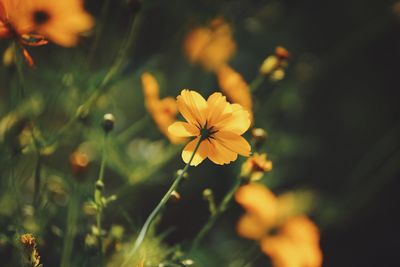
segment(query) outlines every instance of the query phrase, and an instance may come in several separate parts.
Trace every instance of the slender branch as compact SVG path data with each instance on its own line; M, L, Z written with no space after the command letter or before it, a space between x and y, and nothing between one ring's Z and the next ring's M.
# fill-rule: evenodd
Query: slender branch
M249 87L249 91L252 93L254 93L259 87L265 79L265 76L261 74L257 74L259 75L250 83Z
M170 198L171 194L178 186L180 182L183 178L189 167L203 139L199 137L199 140L196 145L194 149L190 159L183 169L179 174L167 192L163 197L156 207L151 213L146 220L142 228L141 229L132 249L127 258L120 267L128 266L127 265L131 259L135 254L144 240L147 232L152 222L166 204Z
M227 193L214 213L212 213L209 219L205 225L202 228L195 238L192 244L190 251L192 251L196 248L197 248L200 243L204 237L209 231L215 223L219 217L228 207L235 193L241 184L242 179L238 178L237 177L234 184L228 193Z
M106 162L106 143L108 134L106 133L105 132L102 151L102 158L98 178L95 184L94 200L95 200L96 205L97 209L96 216L96 225L98 232L98 241L100 256L100 261L102 265L104 253L103 243L102 228L102 218L104 205L103 202L103 197L102 192L104 188L104 174Z

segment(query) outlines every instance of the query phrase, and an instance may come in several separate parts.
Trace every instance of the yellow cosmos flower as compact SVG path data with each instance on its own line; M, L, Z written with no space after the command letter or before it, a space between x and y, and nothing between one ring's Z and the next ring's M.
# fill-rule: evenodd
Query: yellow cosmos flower
M201 142L191 164L195 166L199 164L207 157L216 164L227 164L237 159L237 155L249 156L251 149L250 145L241 135L246 132L250 125L249 113L237 104L230 104L221 93L214 93L205 100L199 93L185 89L181 93L177 98L178 109L187 122L176 122L167 128L170 133L179 137L197 137L187 144L183 150L182 157L185 163L188 163L198 142Z
M154 76L149 73L143 73L141 76L142 83L145 99L145 104L148 111L157 125L161 132L168 138L171 143L181 143L187 139L171 135L168 131L168 126L175 122L178 111L176 101L171 97L167 97L160 100L159 93L159 86L157 81Z
M236 45L233 39L230 26L222 19L217 18L213 20L208 27L199 27L192 30L186 37L184 43L184 50L186 55L191 62L202 65L205 69L210 71L215 70L230 59L236 51Z
M250 113L252 118L252 108L253 106L251 92L250 94L249 86L240 74L226 64L222 64L216 72L218 80L218 82L222 92L226 95L231 102L240 104L244 108Z
M261 248L263 252L271 257L274 267L318 267L322 265L322 253L319 246L319 231L315 224L305 216L297 216L289 219L280 227L276 235L265 237L261 242Z
M92 17L84 10L82 0L59 0L55 1L43 0L19 0L20 11L18 20L20 25L29 25L31 31L44 35L45 37L62 46L69 47L76 45L80 33L90 30L94 24Z
M238 234L243 237L256 240L261 240L266 234L267 230L273 227L276 223L278 217L277 200L276 196L266 187L259 184L248 184L250 185L241 186L237 191L235 196L236 201L248 212L238 221L237 230Z
M269 160L267 160L267 156L265 153L261 154L256 153L247 159L245 163L243 163L241 170L241 176L247 178L251 181L256 181L261 179L265 172L268 172L272 170L272 162Z
M260 184L253 183L240 187L235 195L236 201L246 210L246 214L242 216L237 225L237 231L240 236L258 241L263 252L271 258L274 267L319 267L322 263L322 253L319 246L319 232L317 226L309 219L305 216L301 215L290 215L283 206L287 204L292 207L293 203L288 203L287 198L282 199L276 196L266 187ZM272 233L275 228L277 233ZM282 213L282 209L286 211Z

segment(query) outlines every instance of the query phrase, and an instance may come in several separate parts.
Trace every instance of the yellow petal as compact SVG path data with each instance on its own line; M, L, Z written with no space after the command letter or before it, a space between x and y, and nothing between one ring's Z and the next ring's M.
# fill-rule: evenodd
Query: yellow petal
M237 191L235 195L235 200L249 213L257 217L262 225L266 228L270 227L276 224L277 221L278 209L276 196L266 187L260 184L253 183L240 187Z
M213 126L218 122L224 119L226 117L231 115L229 114L233 111L230 103L228 103L225 96L218 92L216 92L209 96L207 100L208 110L207 118L208 124Z
M263 225L258 219L258 218L249 214L246 214L242 216L238 222L236 229L238 234L243 237L250 239L258 240L262 238L266 233L267 230Z
M237 159L237 153L234 152L228 149L216 141L212 139L206 141L209 142L209 149L208 158L215 163L220 165L227 164Z
M215 125L218 129L225 131L229 131L234 133L240 135L247 131L251 124L250 116L249 112L243 109L240 105L236 104L232 104L231 107L233 110L231 116L224 117L222 120L218 121Z
M251 151L251 148L248 142L241 136L237 134L231 132L225 131L218 131L218 132L214 134L214 138L224 146L230 150L241 155L245 156L249 156Z
M206 119L207 107L207 103L205 99L197 92L184 89L181 93L177 98L178 108L183 117L190 123L201 127L205 125Z
M184 122L175 122L168 127L168 132L173 135L180 137L184 137L197 136L200 134L199 129L194 126L191 124Z
M159 86L157 81L153 75L147 72L146 72L141 75L141 77L142 85L145 98L147 99L145 100L158 99L159 97Z
M192 160L190 165L192 166L196 166L199 164L207 157L208 149L207 143L203 141L200 145ZM196 145L198 142L200 137L197 137L186 145L182 152L182 158L185 163L189 162L191 158Z

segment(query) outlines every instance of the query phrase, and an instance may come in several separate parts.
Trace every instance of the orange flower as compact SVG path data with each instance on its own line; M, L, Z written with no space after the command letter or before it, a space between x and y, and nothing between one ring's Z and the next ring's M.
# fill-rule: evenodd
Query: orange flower
M272 162L269 160L267 160L267 156L265 153L261 154L256 153L247 159L245 163L243 163L241 171L241 176L247 178L251 181L256 181L261 179L265 172L268 172L272 170Z
M93 19L83 10L82 0L60 0L56 1L42 0L0 0L0 38L14 38L19 43L24 57L29 66L33 66L33 60L28 51L22 46L40 46L48 43L47 38L60 45L67 47L74 46L77 42L79 33L89 30L93 25Z
M211 22L209 27L199 27L192 30L186 37L184 43L184 50L186 55L191 62L200 64L207 70L215 70L230 59L236 50L236 45L232 37L232 33L229 25L222 19L215 19Z
M54 42L62 46L69 47L76 45L80 33L90 30L94 24L92 17L84 10L82 0L59 0L55 1L43 0L25 0L21 6L20 18L18 19L22 25L31 25L32 31L36 32L43 35Z
M256 240L259 240L265 236L268 229L273 227L276 223L278 214L277 205L277 198L267 187L255 183L239 187L235 195L235 199L247 212L239 221L237 227L238 234L243 237Z
M287 198L283 199L277 198L269 189L262 185L258 184L249 184L239 188L235 196L237 202L246 210L246 214L242 216L237 225L237 231L240 236L247 238L256 240L260 243L262 251L271 258L274 267L319 267L322 263L322 253L319 246L319 232L317 226L305 216L294 216L286 213L287 209L282 212L283 205L287 204L291 206L294 203L288 203ZM273 234L273 229L277 229L277 233Z
M274 236L266 236L261 242L261 248L263 252L271 257L274 267L318 267L322 265L322 253L319 246L319 232L314 223L304 216L297 216L289 219L280 227L278 233Z
M249 88L249 86L240 74L225 63L218 68L216 73L217 75L219 85L223 93L227 95L228 99L234 103L238 103L244 108L252 115L252 106L253 108L252 97Z
M142 82L145 99L146 108L158 126L161 132L169 139L171 143L180 143L186 140L185 139L171 135L168 131L168 126L176 121L176 116L178 111L176 101L171 97L167 97L163 99L159 99L159 86L157 81L154 76L147 72L142 74L141 78Z
M177 98L178 109L187 122L176 122L167 128L170 133L179 137L197 137L187 144L182 153L182 157L185 163L188 163L198 142L201 142L199 147L191 163L194 167L199 164L207 157L216 164L226 164L236 160L238 154L249 157L251 149L250 145L241 135L246 132L250 125L249 113L243 109L239 104L229 104L221 93L214 93L205 100L199 93L185 89L181 93Z

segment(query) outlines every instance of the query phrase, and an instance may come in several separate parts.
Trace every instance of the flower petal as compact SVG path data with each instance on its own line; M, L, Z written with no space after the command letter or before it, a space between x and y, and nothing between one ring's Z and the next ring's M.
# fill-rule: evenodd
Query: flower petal
M239 235L246 238L256 240L258 240L265 236L266 230L267 230L259 220L258 218L250 214L244 214L240 219L237 225L236 229Z
M207 100L208 108L208 113L207 117L208 125L212 126L216 124L218 122L224 119L226 117L231 115L229 114L233 111L230 104L227 101L225 96L218 92L216 92L209 96Z
M231 132L225 131L219 131L213 135L217 142L218 142L230 150L241 155L245 156L249 156L251 151L251 148L248 142L241 136L237 134Z
M184 122L175 122L168 127L168 132L173 135L180 137L184 137L197 136L200 134L199 129L194 126L194 125Z
M196 166L202 162L207 156L208 152L208 146L203 140L193 158L190 165L192 166ZM182 152L182 158L185 163L189 162L197 143L198 143L200 137L197 137L186 145Z
M209 149L208 158L215 163L220 165L227 164L237 159L237 153L234 152L228 149L216 141L212 139L208 140L205 141L209 142Z
M231 116L225 116L227 117L221 119L220 121L216 122L215 127L224 131L229 131L236 134L241 135L245 132L247 131L251 124L250 115L250 113L242 108L240 105L236 104L232 104L231 107L233 110Z
M184 118L190 123L197 126L204 126L206 121L207 105L206 101L199 93L185 89L181 93L177 98L178 109Z

